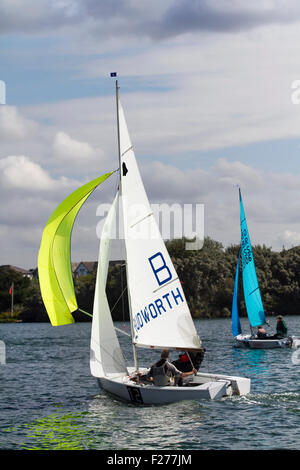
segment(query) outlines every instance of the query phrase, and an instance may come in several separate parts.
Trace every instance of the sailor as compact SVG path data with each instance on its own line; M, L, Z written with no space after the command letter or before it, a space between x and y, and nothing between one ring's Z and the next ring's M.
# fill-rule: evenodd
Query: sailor
M262 339L266 339L267 335L265 329L264 331L263 325L260 325L258 328L257 334L257 338Z
M194 368L198 371L203 360L206 349L202 348L197 351L193 352L191 351L187 353L180 354L178 359L174 361L172 361L172 364L179 370L183 372L187 372L192 370Z
M163 350L161 354L161 359L153 365L148 372L147 377L157 386L177 385L180 379L184 377L196 374L197 370L194 368L190 371L186 372L182 372L177 369L174 365L169 362L169 350Z
M277 315L276 333L274 336L278 338L282 338L286 336L287 336L288 329L283 319L282 315L279 315L278 317Z

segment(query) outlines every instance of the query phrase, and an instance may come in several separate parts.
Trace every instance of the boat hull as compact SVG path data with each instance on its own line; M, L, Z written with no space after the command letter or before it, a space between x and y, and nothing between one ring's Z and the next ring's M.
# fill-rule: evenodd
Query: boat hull
M300 339L293 336L279 339L260 339L252 338L251 335L239 335L235 337L235 346L248 349L259 349L292 348L296 348L300 346Z
M246 378L214 374L198 373L193 378L192 382L185 386L168 386L160 387L149 384L140 384L135 382L133 376L99 377L98 382L100 387L122 401L129 402L140 405L147 405L166 404L186 400L199 400L203 399L210 400L217 400L227 396L238 395L245 395L250 393L250 379Z

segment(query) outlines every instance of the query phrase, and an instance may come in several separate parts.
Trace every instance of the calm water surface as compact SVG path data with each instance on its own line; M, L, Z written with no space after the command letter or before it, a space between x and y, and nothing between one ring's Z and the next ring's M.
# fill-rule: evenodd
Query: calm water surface
M196 326L207 352L201 368L204 371L246 376L252 379L252 390L250 396L226 398L219 401L191 401L161 406L137 407L117 401L99 389L95 378L91 377L89 369L89 346L91 323L86 323L53 328L50 324L0 324L0 337L6 344L6 365L0 367L0 449L53 449L95 449L170 450L231 449L235 450L274 449L300 449L300 391L299 380L300 364L296 365L291 361L292 350L259 350L255 351L235 349L232 344L230 319L196 320ZM286 317L290 333L300 335L300 317ZM149 365L157 359L158 352L141 350L141 363ZM122 335L120 342L128 361L132 361L132 349L127 337ZM275 330L275 319L271 319L271 331ZM244 331L248 331L248 323L243 319ZM172 360L178 355L174 351ZM119 322L118 327L124 328Z

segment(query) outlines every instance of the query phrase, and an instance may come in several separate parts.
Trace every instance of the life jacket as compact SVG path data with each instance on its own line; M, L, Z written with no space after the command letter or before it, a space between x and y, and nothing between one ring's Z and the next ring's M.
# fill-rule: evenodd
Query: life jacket
M184 363L189 362L190 362L190 360L187 354L184 354L180 355L180 361Z
M159 386L164 386L171 385L173 384L171 376L168 375L168 370L166 370L166 367L164 362L161 366L157 366L157 365L152 366L152 374L154 385Z

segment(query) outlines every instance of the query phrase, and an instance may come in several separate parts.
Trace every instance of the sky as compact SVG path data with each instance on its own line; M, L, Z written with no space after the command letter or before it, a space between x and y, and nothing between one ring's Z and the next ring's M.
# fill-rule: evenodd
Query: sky
M76 188L103 173L117 169L118 159L114 80L109 75L117 71L121 96L129 130L150 203L204 204L204 233L226 246L240 243L238 184L241 188L252 244L263 244L277 251L300 244L300 6L296 0L254 0L250 2L239 0L93 0L0 0L0 80L6 84L6 104L0 104L0 265L9 264L25 268L36 268L39 246L44 226L57 205ZM97 231L99 203L112 203L116 186L115 174L93 194L80 212L72 234L72 261L97 260L98 244Z

